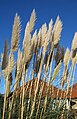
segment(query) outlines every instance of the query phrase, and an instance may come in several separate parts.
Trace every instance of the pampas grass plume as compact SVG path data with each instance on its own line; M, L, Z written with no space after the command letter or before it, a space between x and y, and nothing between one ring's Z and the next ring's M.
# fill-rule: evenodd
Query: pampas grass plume
M12 32L11 45L11 51L13 52L17 50L18 48L20 36L20 31L21 27L19 26L21 26L20 21L20 17L18 15L17 13L14 19L13 29Z
M7 40L5 41L4 52L2 60L2 70L3 70L7 67L8 63L8 44Z
M37 42L37 31L36 29L32 37L31 41L32 47L34 45L35 46Z
M64 57L64 66L67 66L69 62L70 58L70 51L67 47Z
M54 70L54 72L51 80L49 81L51 82L55 79L60 70L61 66L62 63L60 62L56 67Z
M59 42L61 34L62 28L62 23L59 17L60 16L58 16L54 25L53 32L53 36L54 34L53 39L54 45L55 45Z
M35 9L34 9L31 15L29 23L29 29L31 33L33 29L35 24L36 18L36 14Z
M19 48L18 52L18 56L17 63L17 72L19 75L18 71L19 73L22 69L22 53Z
M72 44L72 50L75 50L77 47L77 32L76 32L73 39Z
M43 44L46 37L47 30L47 26L46 23L42 25L42 32L41 30L42 34L42 44Z
M48 30L51 31L52 31L53 25L53 20L51 19L49 23Z

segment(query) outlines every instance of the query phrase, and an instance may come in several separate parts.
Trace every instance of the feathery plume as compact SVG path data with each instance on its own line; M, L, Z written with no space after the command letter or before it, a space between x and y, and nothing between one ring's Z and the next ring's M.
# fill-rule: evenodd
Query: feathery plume
M48 40L46 37L44 44L43 48L44 46L43 54L45 54L45 52L46 52L49 41L49 37Z
M46 52L47 48L48 45L51 37L51 32L48 32L47 30L45 41L43 44L45 45L43 45L44 49L44 52Z
M62 28L62 23L59 17L60 16L58 16L55 23L53 30L53 41L55 46L58 42L59 42L61 34Z
M29 31L29 22L28 22L26 27L25 30L24 38L23 43L23 50L26 46L26 43L28 39L30 43L31 38L31 35Z
M20 78L22 71L22 53L19 48L18 52L18 56L17 63L17 74L19 77Z
M47 31L47 27L46 23L42 25L42 31L41 29L42 35L42 41L41 41L43 46L43 44L44 44L46 36Z
M7 69L8 67L7 71L8 69L8 73L9 75L12 71L14 67L14 57L12 52L9 56L8 65Z
M72 50L75 50L77 47L77 32L76 32L73 39L72 44Z
M34 9L31 15L30 20L31 21L28 21L25 29L25 33L23 43L23 49L26 41L27 38L28 40L31 39L31 33L34 27L36 19L36 16L35 9Z
M32 43L31 38L31 33L29 31L29 23L27 23L27 25L25 29L25 33L23 43L23 59L24 57L23 61L24 59L25 69L28 67L32 54L32 49L31 51L32 46L31 41Z
M18 56L17 63L17 72L19 72L22 68L22 53L19 48L18 52Z
M34 27L36 19L36 14L35 9L34 9L31 15L29 23L29 27L30 33L31 33Z
M42 36L42 29L40 27L38 34L38 35L39 40Z
M31 33L29 31L29 23L28 21L25 29L25 37L26 35L27 34Z
M17 50L19 44L20 34L20 25L21 27L20 21L20 17L18 15L17 13L14 19L13 29L12 32L11 45L11 51L13 52Z
M52 31L53 25L53 20L51 19L49 23L48 30L48 31Z
M64 57L64 66L67 66L70 60L70 51L67 47Z
M37 42L39 48L40 48L42 43L41 44L42 38L42 29L40 28L38 33Z
M51 32L53 31L45 30L46 31L44 36L45 36L43 40L42 38L42 45L44 48L44 54L46 52L47 48L48 45L51 39ZM47 29L47 28L46 27L46 29ZM43 35L43 34L42 33L42 35ZM52 51L52 48L51 49Z
M51 82L55 79L60 70L61 66L62 63L60 61L59 63L54 70L54 72L51 80L49 81Z
M15 75L16 83L14 87L15 91L19 86L22 75L22 53L19 48L18 52L18 56L16 68Z
M21 70L22 68L22 53L19 48L18 52L18 56L17 63L17 72Z
M37 31L36 29L32 37L31 42L32 48L34 49L37 43Z
M24 46L25 44L24 51L24 55L23 53L24 57L23 55L24 59L24 63L27 63L30 58L31 54L31 39L30 41L31 38L29 33L27 37L26 35L25 42ZM27 39L28 38L30 39Z
M8 43L6 39L5 41L4 51L3 55L2 66L2 70L3 70L7 67L8 63Z

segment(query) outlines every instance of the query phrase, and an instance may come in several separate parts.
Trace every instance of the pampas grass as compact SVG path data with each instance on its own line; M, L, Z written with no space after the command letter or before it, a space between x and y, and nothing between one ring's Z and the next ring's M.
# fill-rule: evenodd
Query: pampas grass
M77 47L77 32L76 32L73 39L72 44L72 50L75 50Z
M61 67L61 62L60 62L55 69L53 74L52 77L51 81L49 82L53 82L53 81L56 77L59 72L59 71Z
M3 70L7 67L8 63L8 43L6 39L5 41L4 51L3 55L2 66L2 70Z
M44 119L50 118L59 119L60 117L65 119L68 118L69 113L68 115L69 110L67 111L66 112L66 107L65 105L68 98L70 84L72 81L72 86L74 82L75 70L77 62L77 51L76 40L77 34L76 32L73 41L71 50L67 48L65 54L64 52L64 48L60 46L59 42L60 42L61 33L62 29L62 22L58 16L55 23L53 25L53 20L51 19L48 25L45 22L39 29L33 30L35 25L36 18L36 14L35 10L33 10L29 20L26 25L25 30L22 46L21 50L18 48L19 46L20 35L21 27L20 17L16 14L14 21L12 32L11 43L11 47L9 53L8 50L8 45L6 40L5 42L4 51L2 61L2 70L6 84L5 82L6 87L5 90L4 101L3 114L2 119L10 119L14 118L23 119L37 119L37 118L41 119L46 118ZM14 59L14 52L18 49L17 55L17 59ZM10 88L12 83L12 79L14 84L13 87L13 91L12 93ZM56 85L61 87L61 89L54 87L54 83L56 83ZM72 92L72 88L71 86L70 95L70 102L71 100ZM45 85L47 89L46 90L45 94L44 96L44 91ZM39 80L42 79L41 81Z
M18 52L18 56L16 69L16 72L15 76L16 74L15 80L16 78L16 83L14 89L17 90L15 89L19 88L20 80L21 80L22 70L22 53L19 48Z
M20 18L16 12L16 14L14 20L13 28L12 32L11 45L11 51L13 52L17 50L18 48L20 36L20 32L21 28Z
M62 28L62 23L59 17L60 16L58 16L54 25L53 32L53 41L55 46L58 42L59 42L61 34Z
M36 19L36 15L35 8L32 12L29 23L29 30L31 33L33 29L35 24Z
M68 65L70 58L70 51L67 47L64 57L64 66Z

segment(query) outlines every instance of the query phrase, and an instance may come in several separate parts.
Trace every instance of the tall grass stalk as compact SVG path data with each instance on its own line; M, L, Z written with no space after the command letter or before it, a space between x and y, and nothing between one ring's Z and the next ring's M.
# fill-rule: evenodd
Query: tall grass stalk
M7 91L7 84L5 90L4 101L3 110L3 114L2 119L5 119L5 113L6 107L6 103ZM7 78L6 80L8 80L8 75Z
M36 88L34 98L31 111L30 118L31 119L34 109L36 98L36 96L38 89L39 82L41 74L43 62L44 62L44 56L45 52L44 51L43 57L41 61L40 67L37 78L38 79Z
M22 92L23 90L22 95L22 99L21 112L21 119L23 119L24 107L24 100L25 88L24 89L25 83L25 66L24 64L22 75Z
M44 82L45 82L47 77L45 76L43 80L43 83L41 88L40 86L39 97L38 108L37 107L36 119L37 117L40 105L41 99L42 94L44 86ZM52 53L52 48L51 51L49 55L46 67L45 71L47 72L49 63L51 53ZM50 70L50 74L51 72L53 70ZM52 59L53 59L53 55L52 54ZM51 79L47 80L50 81L50 80ZM51 65L50 66L52 69ZM52 62L52 61L51 60L51 62Z

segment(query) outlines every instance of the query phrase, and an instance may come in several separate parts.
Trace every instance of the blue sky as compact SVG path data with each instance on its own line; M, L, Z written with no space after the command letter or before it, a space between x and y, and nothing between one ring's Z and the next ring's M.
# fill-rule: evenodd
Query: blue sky
M71 48L71 44L74 34L77 30L77 0L0 0L0 53L3 52L4 43L5 39L8 39L9 45L10 45L12 29L13 22L15 14L18 13L20 15L22 27L21 28L21 44L23 39L24 34L24 30L27 22L29 19L31 13L34 8L35 8L37 16L36 25L35 24L35 29L40 28L42 24L46 22L48 24L51 18L52 18L55 23L55 21L57 16L59 15L63 23L63 28L61 40L61 44L64 45L65 49L67 47Z
M52 18L55 23L55 21L57 16L59 15L63 23L63 29L62 33L61 42L65 47L71 47L71 43L74 35L74 31L75 33L77 30L77 0L0 0L0 52L4 51L3 50L4 42L7 37L8 40L10 45L11 34L12 32L12 26L15 14L18 13L20 15L22 23L21 41L21 43L23 38L24 32L24 31L26 24L29 19L31 13L34 8L35 8L37 14L37 18L36 25L35 29L40 27L42 24L46 22L49 23L50 19Z

